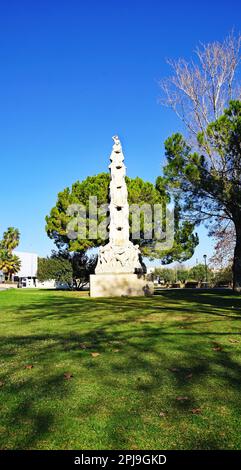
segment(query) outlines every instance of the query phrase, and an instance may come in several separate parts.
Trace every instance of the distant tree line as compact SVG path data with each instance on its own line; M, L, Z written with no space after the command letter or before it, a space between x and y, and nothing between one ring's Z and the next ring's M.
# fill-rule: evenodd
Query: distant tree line
M226 268L218 270L214 270L209 267L202 264L198 264L190 268L178 267L171 268L161 267L156 267L152 274L153 279L156 280L162 284L168 285L177 284L175 283L186 284L184 283L195 281L200 284L207 282L211 286L220 286L222 285L231 286L232 282L232 267L230 266Z

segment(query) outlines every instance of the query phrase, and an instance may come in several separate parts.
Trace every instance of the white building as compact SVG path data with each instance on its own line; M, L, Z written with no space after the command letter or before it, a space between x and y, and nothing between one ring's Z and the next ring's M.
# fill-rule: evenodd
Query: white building
M62 289L64 290L70 288L67 284L57 281L53 279L47 280L42 282L37 279L38 259L38 255L36 253L22 252L14 251L14 254L20 259L21 263L21 267L19 271L14 275L13 279L18 285L18 287L28 288L49 289ZM4 282L5 276L0 270L0 283Z
M15 274L14 279L14 280L18 281L20 286L23 287L36 287L37 270L38 264L38 257L36 253L20 252L15 252L13 253L17 255L21 262L21 266L20 271Z
M37 279L38 260L38 256L36 253L20 252L13 252L17 255L21 262L21 267L19 272L15 274L14 279L18 284L19 287L27 288L60 289L67 289L69 285L53 280L48 280L41 282Z

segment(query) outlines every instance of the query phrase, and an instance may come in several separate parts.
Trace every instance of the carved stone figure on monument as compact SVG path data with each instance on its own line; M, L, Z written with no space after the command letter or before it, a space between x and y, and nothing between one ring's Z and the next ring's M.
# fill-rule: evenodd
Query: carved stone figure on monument
M126 175L126 171L124 167L119 168L121 169L118 168L116 172L113 172L113 178L112 176L113 184L116 187L121 186L123 183L123 179Z
M112 138L114 142L113 148L114 152L118 153L122 152L122 148L121 143L118 136L116 135L112 137Z
M118 153L114 151L112 151L110 158L111 162L109 166L109 170L115 163L116 166L121 165L122 165L124 160L124 156L122 152Z
M125 203L126 205L127 195L127 190L126 186L122 186L122 182L119 186L119 187L115 185L113 181L111 181L110 184L110 198L112 202L115 206L124 206Z

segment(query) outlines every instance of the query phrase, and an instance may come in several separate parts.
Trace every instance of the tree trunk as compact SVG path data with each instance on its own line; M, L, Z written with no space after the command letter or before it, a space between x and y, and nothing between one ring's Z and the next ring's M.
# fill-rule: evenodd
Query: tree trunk
M235 223L236 235L236 243L234 252L233 271L233 290L237 292L241 292L241 220L240 220Z

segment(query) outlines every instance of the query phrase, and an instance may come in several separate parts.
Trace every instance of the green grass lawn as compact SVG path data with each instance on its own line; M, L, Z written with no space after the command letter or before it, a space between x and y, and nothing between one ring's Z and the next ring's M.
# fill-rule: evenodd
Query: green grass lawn
M152 298L138 298L90 299L86 294L54 291L26 290L0 291L1 356L0 361L0 449L236 449L241 449L241 298L229 292L171 290L162 292Z

